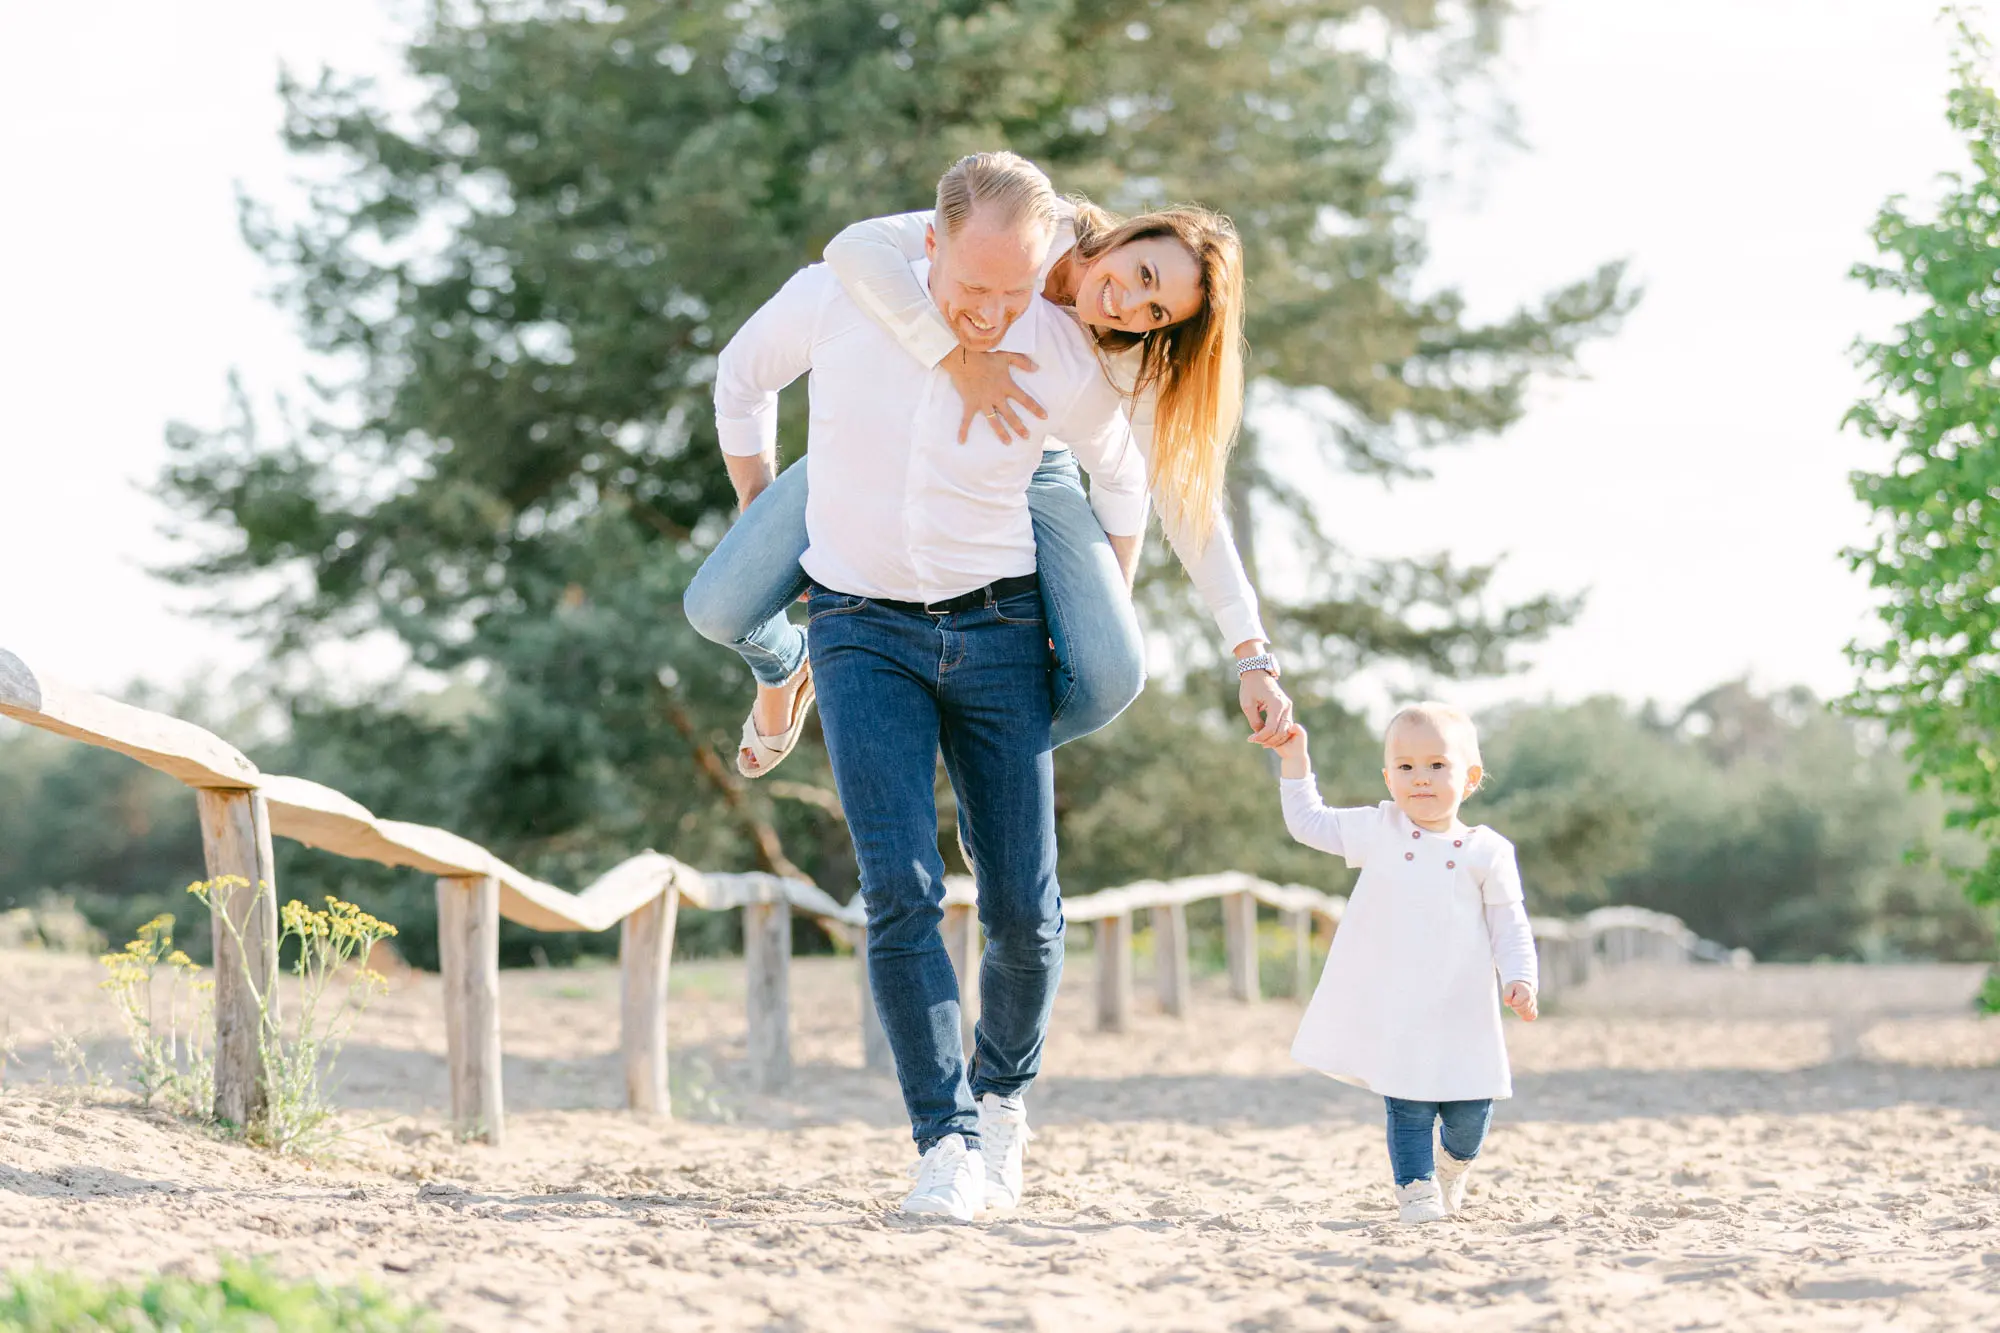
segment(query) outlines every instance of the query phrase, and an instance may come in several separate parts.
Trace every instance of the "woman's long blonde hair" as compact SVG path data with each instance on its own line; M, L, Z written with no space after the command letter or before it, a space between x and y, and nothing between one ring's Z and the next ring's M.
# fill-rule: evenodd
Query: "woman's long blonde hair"
M1139 350L1136 393L1151 387L1158 392L1150 470L1152 495L1169 532L1205 547L1226 491L1225 470L1240 427L1244 389L1244 281L1242 247L1231 220L1201 206L1179 205L1124 220L1083 198L1072 197L1076 218L1076 257L1084 264L1130 241L1165 236L1179 241L1197 261L1202 307L1186 321L1142 333L1105 329L1094 330L1099 347L1107 351Z

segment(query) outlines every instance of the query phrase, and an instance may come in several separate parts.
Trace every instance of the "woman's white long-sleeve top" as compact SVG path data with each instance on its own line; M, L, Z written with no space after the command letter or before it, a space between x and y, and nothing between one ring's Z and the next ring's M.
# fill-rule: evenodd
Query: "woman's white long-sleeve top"
M924 286L914 278L909 264L925 255L925 234L934 216L928 210L859 221L844 229L826 248L825 259L852 299L923 365L936 366L959 342ZM1209 539L1201 544L1163 519L1165 534L1217 624L1226 647L1266 638L1256 593L1249 580L1219 501ZM1105 355L1106 376L1125 398L1136 445L1150 466L1157 396L1151 388L1136 393L1137 353ZM1066 203L1057 235L1037 277L1038 289L1046 283L1050 271L1075 244L1074 217Z

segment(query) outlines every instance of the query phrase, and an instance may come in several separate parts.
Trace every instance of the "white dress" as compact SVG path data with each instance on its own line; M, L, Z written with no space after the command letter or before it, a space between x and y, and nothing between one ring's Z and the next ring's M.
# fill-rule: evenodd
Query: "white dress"
M1510 1097L1513 1087L1501 1025L1498 981L1538 981L1513 845L1491 829L1455 824L1448 833L1434 833L1415 824L1389 800L1372 807L1330 809L1321 803L1312 777L1282 782L1287 827L1299 841L1345 858L1360 874L1333 940L1324 971L1293 1043L1292 1056L1312 1069L1388 1097L1420 1101L1455 1101Z

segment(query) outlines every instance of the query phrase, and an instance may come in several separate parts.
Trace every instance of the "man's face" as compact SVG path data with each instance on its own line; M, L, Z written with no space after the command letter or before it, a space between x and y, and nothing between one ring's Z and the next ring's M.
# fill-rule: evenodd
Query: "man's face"
M962 343L971 350L992 351L1035 296L1037 274L1053 238L1052 229L1031 223L995 227L983 210L975 208L958 233L947 238L933 228L926 235L926 249L932 263L929 282L932 298Z

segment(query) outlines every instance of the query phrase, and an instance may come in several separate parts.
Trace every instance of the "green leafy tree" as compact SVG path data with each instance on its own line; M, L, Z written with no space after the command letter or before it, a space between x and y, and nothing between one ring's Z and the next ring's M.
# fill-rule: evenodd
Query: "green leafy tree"
M1966 834L1941 835L1945 801L1934 791L1912 792L1906 763L1853 720L1835 715L1801 688L1763 696L1736 681L1707 691L1672 719L1607 698L1568 706L1514 708L1487 719L1482 747L1491 777L1465 817L1493 825L1517 844L1532 912L1569 917L1606 904L1636 904L1677 915L1705 937L1773 959L1979 958L1994 944L1994 920L1954 891L1948 871L1970 859Z
M1610 903L1613 877L1646 864L1659 811L1669 804L1686 771L1669 729L1635 717L1622 701L1598 697L1570 707L1519 707L1502 710L1486 720L1481 748L1487 775L1481 791L1465 810L1466 821L1490 824L1516 844L1533 912L1568 918Z
M1903 739L1917 774L1954 796L1949 822L1980 831L1991 843L2000 829L2000 676L1995 634L2000 632L2000 329L2000 101L1986 79L1989 47L1961 16L1949 116L1972 158L1970 171L1949 176L1937 205L1921 217L1898 197L1885 204L1872 231L1882 262L1857 266L1853 275L1873 290L1895 293L1916 309L1888 338L1857 346L1873 390L1847 417L1862 434L1889 447L1885 466L1854 475L1855 492L1876 516L1874 539L1847 552L1880 597L1880 632L1849 648L1862 677L1849 703L1861 714L1882 720ZM2000 845L1965 880L1976 902L2000 902Z
M452 754L364 783L383 811L424 809L536 871L569 879L648 842L702 862L807 870L838 890L853 880L822 757L809 746L775 779L746 789L726 766L749 686L734 658L696 639L679 613L679 591L732 512L710 418L714 356L741 321L850 219L924 204L942 167L963 151L1008 145L1045 164L1058 182L1124 211L1195 196L1230 210L1245 233L1252 284L1250 331L1259 396L1286 400L1316 427L1325 465L1413 477L1433 449L1506 427L1534 374L1567 370L1580 342L1612 326L1632 298L1614 264L1493 325L1470 320L1457 293L1418 288L1424 245L1417 180L1398 165L1412 122L1411 89L1472 77L1507 6L1499 0L1402 0L1361 11L1346 0L766 0L642 0L617 7L549 1L436 7L407 52L424 97L411 109L335 74L285 85L287 141L314 185L299 211L247 206L245 232L329 373L316 396L269 422L243 408L222 430L174 429L164 487L195 546L172 575L205 588L284 655L369 631L393 634L417 665L477 680L481 703L434 736ZM1311 519L1311 479L1266 469L1254 421L1231 481L1245 543L1266 520L1313 543L1312 576L1300 588L1265 590L1304 688L1330 688L1358 663L1397 656L1447 675L1494 671L1573 610L1559 597L1495 606L1484 567L1368 560L1338 550ZM301 708L291 743L301 771L338 783L324 751L352 752L357 727L385 737L356 773L403 749L394 699L344 718ZM1159 624L1207 643L1183 580L1157 576L1144 590ZM1139 846L1105 877L1178 870ZM1212 866L1238 855L1221 836L1179 855ZM803 411L786 411L786 452L803 442ZM1062 758L1068 772L1103 758L1074 746Z

